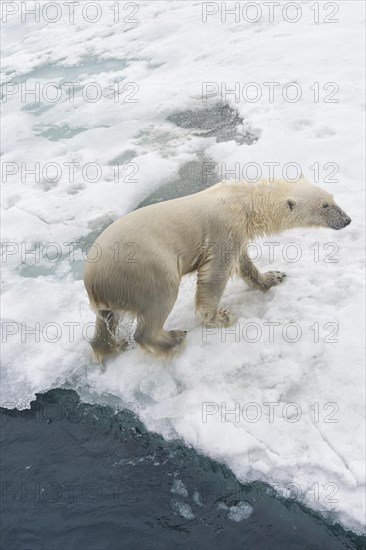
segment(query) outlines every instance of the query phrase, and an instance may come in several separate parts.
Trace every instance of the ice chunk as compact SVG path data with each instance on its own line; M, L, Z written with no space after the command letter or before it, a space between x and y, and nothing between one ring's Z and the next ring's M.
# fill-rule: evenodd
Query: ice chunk
M175 513L188 520L191 520L195 518L195 516L192 510L190 505L181 501L175 500L177 501L172 501L172 508Z
M253 512L253 508L250 504L243 501L240 501L238 504L229 508L228 516L227 517L231 520L237 522L239 522L249 518Z
M175 479L171 488L171 493L177 494L183 497L187 497L188 496L188 492L184 484L181 479Z

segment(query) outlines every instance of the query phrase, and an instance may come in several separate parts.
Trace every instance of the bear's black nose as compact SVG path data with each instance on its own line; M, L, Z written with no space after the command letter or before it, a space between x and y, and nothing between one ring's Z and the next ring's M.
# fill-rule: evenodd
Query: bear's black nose
M351 222L351 218L347 217L344 222L344 227L348 226Z

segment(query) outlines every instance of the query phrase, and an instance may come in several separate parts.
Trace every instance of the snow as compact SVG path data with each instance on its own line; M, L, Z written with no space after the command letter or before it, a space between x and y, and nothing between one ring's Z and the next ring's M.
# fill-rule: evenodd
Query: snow
M27 407L35 393L63 385L74 388L88 401L129 403L148 427L168 437L179 437L200 451L228 465L241 481L264 480L284 495L289 491L306 504L359 533L364 530L364 406L365 402L363 300L364 106L362 97L364 3L356 2L339 3L338 23L315 23L311 2L302 2L302 18L291 24L278 12L272 24L262 3L263 16L256 24L228 16L225 24L218 13L203 23L201 2L139 2L138 23L115 21L110 1L101 3L102 16L97 23L87 22L76 5L74 23L67 24L67 11L56 24L15 13L3 25L3 82L14 82L19 89L6 88L2 122L3 210L3 334L2 405ZM250 170L256 162L266 176L269 162L281 173L287 163L297 163L311 181L316 175L315 163L319 163L319 184L333 193L337 202L353 219L346 230L297 230L260 243L259 269L286 271L287 283L263 295L237 280L230 282L222 300L239 318L235 333L221 330L203 333L193 314L194 276L183 279L178 299L167 325L188 330L187 345L180 356L169 362L153 359L135 348L111 361L105 373L91 363L87 339L91 337L93 320L82 281L82 265L86 244L111 222L136 207L150 193L178 176L179 168L203 153L228 169ZM233 89L239 82L240 98L228 93L225 99L261 137L251 146L199 137L166 121L175 112L201 107L223 98L219 95L202 103L202 86L206 82ZM303 94L298 102L285 101L281 94L288 82L296 82ZM258 82L263 96L255 103L242 96L245 83ZM63 93L59 102L46 101L45 86L53 81ZM123 170L115 182L112 166L116 159L136 165ZM21 94L38 84L42 93L41 98ZM78 81L72 103L64 83ZM276 82L274 101L269 101L267 82ZM98 85L82 96L82 87L91 82ZM191 512L177 506L177 512L188 518ZM103 91L99 101L93 102L95 89ZM322 101L332 92L338 103ZM278 243L271 258L268 242ZM329 180L335 166L326 163L337 163L339 171ZM321 19L328 13L320 2ZM318 88L320 101L314 102Z

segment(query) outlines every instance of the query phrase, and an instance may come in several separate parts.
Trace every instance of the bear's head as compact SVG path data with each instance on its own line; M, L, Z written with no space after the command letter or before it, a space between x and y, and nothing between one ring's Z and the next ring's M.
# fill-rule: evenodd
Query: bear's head
M311 183L304 179L299 180L301 181L289 185L287 190L289 195L287 199L288 217L288 223L290 228L301 227L324 227L339 230L347 226L351 223L351 219L336 203L332 195L319 187Z

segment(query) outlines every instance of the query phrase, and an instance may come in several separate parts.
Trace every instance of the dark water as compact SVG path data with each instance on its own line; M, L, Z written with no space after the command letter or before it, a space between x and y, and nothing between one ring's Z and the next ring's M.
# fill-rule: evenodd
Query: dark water
M244 121L236 110L225 103L218 102L212 105L198 109L187 110L170 115L167 120L177 126L189 130L194 134L204 138L213 137L219 142L234 140L239 144L251 145L257 142L260 136L260 132L243 127ZM219 172L212 159L207 156L204 151L197 152L197 160L186 163L181 168L177 179L160 187L139 204L138 208L161 201L180 197L201 191L217 183L221 180Z
M220 178L213 168L215 164L209 157L201 156L199 160L187 162L181 168L177 179L161 186L147 197L147 198L140 202L137 208L139 208L166 200L178 198L201 191L219 182Z
M259 140L259 133L248 129L244 130L242 127L244 121L240 116L238 112L227 104L222 102L217 102L209 106L198 109L187 110L170 115L167 120L175 124L176 126L192 130L194 135L205 137L215 137L217 142L224 142L234 140L239 144L245 144L250 145Z
M71 550L75 549L209 549L218 548L267 550L271 549L314 550L360 549L365 547L365 538L347 532L337 525L329 525L320 517L294 501L278 499L266 485L259 483L241 485L226 467L198 454L180 441L166 442L157 434L148 432L132 412L123 409L117 413L109 407L81 403L75 391L57 389L37 396L30 409L21 411L1 409L2 508L1 545L3 549ZM245 508L251 512L246 519L234 521L233 511Z

